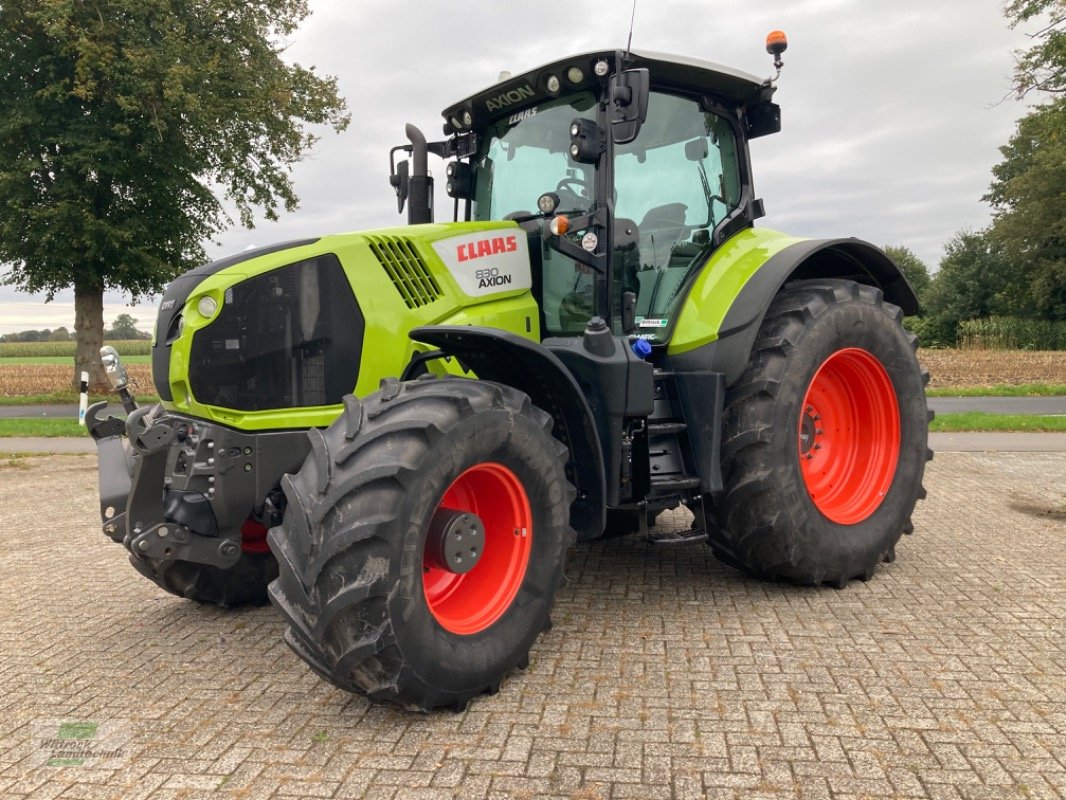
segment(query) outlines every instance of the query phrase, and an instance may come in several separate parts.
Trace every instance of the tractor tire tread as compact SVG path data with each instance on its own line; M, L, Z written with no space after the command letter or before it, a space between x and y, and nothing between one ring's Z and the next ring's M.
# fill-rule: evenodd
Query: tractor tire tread
M267 587L278 575L277 561L271 553L244 553L234 566L227 569L179 560L145 558L132 553L129 557L131 564L143 575L168 593L206 605L213 605L224 608L234 608L246 605L261 606L269 602Z
M902 311L884 299L880 289L851 281L828 279L789 282L774 300L755 339L747 369L728 391L723 416L722 456L723 490L705 499L709 513L708 531L711 550L722 562L760 578L804 584L825 584L842 589L851 579L870 580L879 564L895 560L895 538L887 546L875 547L861 563L823 560L798 530L804 523L810 502L802 492L784 489L780 481L780 440L774 444L776 432L770 421L778 394L783 391L790 353L804 337L805 328L842 303L858 304L885 315L904 337L899 344L913 353L918 339L901 328ZM920 464L917 487L895 537L914 529L909 516L914 501L925 497ZM927 385L929 374L914 362L914 385ZM931 458L931 452L923 445L924 460ZM923 410L921 422L928 424Z
M389 581L390 550L384 530L397 524L400 501L411 478L424 468L433 443L458 421L494 409L503 409L512 417L525 414L550 435L553 425L551 415L531 405L528 397L508 386L470 379L444 379L406 382L384 380L380 391L362 400L346 399L342 418L326 431L309 434L320 442L297 474L286 477L283 486L290 505L282 523L267 534L270 547L280 555L280 577L270 586L270 598L288 623L286 642L317 673L342 689L425 712L437 707L464 707L472 697L499 689L500 674L464 692L447 692L426 683L407 662L386 607L395 588ZM554 439L553 456L565 460L567 449ZM564 496L568 505L577 492L565 481ZM574 534L567 524L567 548L574 543ZM338 505L344 498L354 498L347 506ZM538 633L547 622L546 618L535 627Z

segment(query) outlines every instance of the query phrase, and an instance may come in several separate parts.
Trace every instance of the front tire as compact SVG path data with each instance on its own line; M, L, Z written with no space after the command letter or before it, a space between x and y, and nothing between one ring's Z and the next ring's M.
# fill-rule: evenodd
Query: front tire
M313 449L298 474L282 479L288 503L282 524L270 531L269 542L279 561L280 577L270 587L271 599L289 622L286 641L317 673L341 688L422 711L442 706L461 708L479 693L493 693L510 670L526 666L533 641L550 626L549 611L561 582L567 550L574 538L568 522L573 490L564 477L565 448L551 436L552 419L510 387L477 380L385 381L380 391L362 401L347 397L345 413L326 431L309 431Z
M261 606L269 603L268 586L278 575L277 563L273 555L263 547L250 551L245 548L236 564L227 569L179 560L148 559L131 553L130 562L140 573L166 591L181 598L209 605L230 608L248 605Z
M828 583L842 588L852 578L869 579L880 561L892 561L900 534L913 530L911 515L917 501L926 495L922 483L925 462L933 456L927 445L929 417L923 389L929 378L916 361L917 338L903 330L901 309L883 301L880 290L845 280L811 280L786 285L771 305L759 331L748 367L727 395L723 423L722 459L724 490L713 498L714 524L709 526L710 543L721 560L758 577L808 584Z

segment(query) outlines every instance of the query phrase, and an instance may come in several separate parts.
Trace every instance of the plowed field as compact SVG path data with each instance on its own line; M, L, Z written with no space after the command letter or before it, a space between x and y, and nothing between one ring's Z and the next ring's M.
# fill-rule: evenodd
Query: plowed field
M1023 351L942 349L934 350L919 349L919 360L931 373L930 388L949 388L1037 383L1056 384L1066 384L1066 351Z
M70 390L73 373L73 364L0 364L0 396L8 397L45 394ZM154 393L154 389L151 379L151 368L149 364L128 364L127 368L131 378L135 381L141 392Z
M1049 383L1066 384L1066 351L1012 351L940 349L934 350L921 349L918 357L931 374L930 388L947 388L1004 384ZM72 366L56 364L0 364L0 396L36 395L65 390L69 387L72 373ZM130 364L127 368L142 392L153 392L149 364Z

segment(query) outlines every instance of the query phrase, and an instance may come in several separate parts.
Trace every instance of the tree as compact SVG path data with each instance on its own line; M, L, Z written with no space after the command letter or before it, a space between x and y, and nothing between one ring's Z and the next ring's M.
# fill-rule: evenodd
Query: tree
M945 254L926 294L926 315L922 327L923 344L955 346L959 321L996 315L1010 315L1016 308L1016 302L1011 298L1016 285L1012 280L1012 272L998 244L984 232L960 231L945 246Z
M1019 99L1034 90L1057 93L1066 92L1066 0L1013 0L1006 7L1004 12L1012 28L1037 20L1041 27L1029 36L1034 42L1028 49L1015 52L1015 91Z
M122 313L117 316L111 328L105 332L105 337L110 340L115 341L149 338L148 335L137 329L136 324L137 320L133 318L128 314Z
M1034 91L1052 95L1052 100L1033 109L1019 121L1013 138L1000 150L1005 160L993 168L993 180L985 199L993 205L993 222L989 235L1001 248L1006 258L1015 266L1016 300L1026 314L1054 320L1066 319L1066 134L1066 58L1066 0L1013 0L1004 9L1012 28L1036 20L1041 27L1030 35L1033 45L1016 53L1015 86L1019 99Z
M281 60L282 42L308 13L306 0L202 0L174 3L159 0L4 0L0 5L0 262L12 265L8 282L33 293L74 286L77 353L74 375L88 369L95 385L104 381L97 354L103 334L102 295L105 288L119 288L136 297L158 291L170 278L205 260L203 242L231 223L209 186L218 185L235 204L242 224L251 227L254 207L276 220L279 207L292 211L297 202L289 176L291 167L316 141L306 126L320 123L342 131L349 119L333 78L316 76L312 70Z
M993 205L993 223L989 234L1001 247L1007 259L1017 267L1014 279L1024 300L1020 304L1025 314L1047 319L1066 320L1066 98L1061 98L1037 108L1019 121L1016 132L1007 145L999 149L1005 159L993 168L993 180L985 199Z
M931 280L928 267L912 250L905 246L893 246L889 245L884 247L885 251L899 267L915 292L920 304L919 316L924 313L925 299Z

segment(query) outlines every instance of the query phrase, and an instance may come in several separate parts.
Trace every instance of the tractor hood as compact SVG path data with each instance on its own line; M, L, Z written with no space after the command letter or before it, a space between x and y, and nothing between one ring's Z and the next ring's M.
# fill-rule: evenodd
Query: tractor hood
M175 279L162 297L152 347L153 381L163 403L174 410L247 429L328 425L347 393L368 394L383 377L399 376L416 351L430 349L409 341L406 332L418 326L444 324L489 324L539 340L539 312L530 292L532 281L527 234L512 221L421 225L282 243L206 264Z
M193 291L203 280L231 266L282 251L314 244L319 239L311 238L302 240L293 240L250 250L208 263L183 274L168 285L161 300L153 333L152 368L156 389L162 400L172 400L172 394L166 379L169 348L157 346L174 340L183 325L183 314L185 303Z

